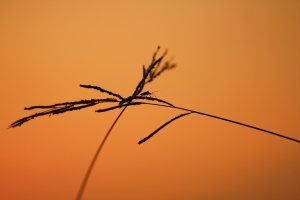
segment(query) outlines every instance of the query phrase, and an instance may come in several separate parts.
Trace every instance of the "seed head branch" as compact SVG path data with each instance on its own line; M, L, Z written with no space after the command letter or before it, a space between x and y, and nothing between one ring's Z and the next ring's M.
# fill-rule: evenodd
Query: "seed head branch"
M45 109L54 108L58 106L67 105L68 105L85 104L97 102L97 103L106 102L118 102L118 100L114 98L107 98L103 99L96 99L84 100L69 102L57 103L57 104L42 106L37 106L25 107L24 110L43 109Z
M120 95L104 89L98 86L85 85L81 84L80 83L80 87L91 89L99 90L100 91L116 97L120 99L121 100L125 99Z
M164 66L161 68L160 69L158 72L156 72L158 68L155 68L155 71L150 73L149 78L146 83L152 82L153 80L165 71L168 70L170 70L176 67L176 64L172 63L174 64L171 64L172 59L169 61L165 62Z
M149 67L146 71L145 75L144 76L139 83L136 88L132 96L136 96L137 95L141 92L142 92L143 88L145 84L145 81L147 77L151 71L156 65L157 64L164 58L162 57L158 58L160 59L154 61Z
M36 113L32 115L25 117L14 122L9 126L9 128L13 128L19 126L28 121L35 118L36 117L47 115L52 115L64 113L64 112L78 110L96 105L100 103L111 102L118 102L118 100L114 98L106 98L104 99L97 99L83 100L71 102L66 102L43 106L33 106L26 108L27 107L23 108L26 110L41 109L48 109L48 110L41 112Z

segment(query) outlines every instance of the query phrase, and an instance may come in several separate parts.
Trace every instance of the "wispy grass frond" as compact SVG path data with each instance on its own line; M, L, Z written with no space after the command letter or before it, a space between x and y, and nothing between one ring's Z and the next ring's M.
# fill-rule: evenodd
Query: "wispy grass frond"
M174 61L172 57L171 60L164 63L163 67L160 68L159 65L151 71L146 82L146 83L150 83L151 82L157 77L165 71L168 70L170 70L176 67L176 64L170 62ZM165 57L166 53L167 55L167 50L166 50L163 56L161 57Z
M145 84L150 82L156 77L168 68L169 68L170 64L169 65L167 61L164 68L163 66L162 70L159 70L158 75L156 72L159 67L159 66L163 59L166 55L167 53L167 49L165 52L159 59L156 59L156 56L160 48L158 45L157 51L153 54L153 55L151 64L149 65L147 69L143 65L143 76L139 83L138 84L133 94L130 96L126 98L122 99L122 102L121 100L120 105L126 103L126 102L130 102L134 99L142 92L145 85ZM176 66L173 63L172 68ZM155 100L153 99L147 99L150 100ZM170 103L164 102L165 103L169 104Z
M47 115L49 115L53 114L53 113L55 110L50 109L52 110L36 113L34 114L23 118L16 121L11 124L8 128L13 128L19 126L20 126L24 123L29 121L30 120L35 118L36 117ZM65 106L67 107L57 109L56 112L57 110L61 110L72 107L70 106Z
M41 109L48 109L48 110L41 112L36 113L32 115L25 117L14 122L9 126L9 128L13 128L19 126L20 126L24 123L29 121L30 120L40 116L51 115L61 114L65 112L71 111L78 110L96 105L100 103L109 102L118 102L118 100L114 98L106 98L104 99L96 99L84 100L69 102L57 103L57 104L42 106L35 106L27 107L23 108L26 110Z
M25 107L24 110L43 109L47 109L52 108L59 106L68 105L87 104L92 103L111 102L118 102L118 100L114 98L106 98L104 99L96 99L84 100L69 102L57 103L57 104L42 106L37 106Z
M121 100L125 99L120 95L104 89L98 86L85 85L81 84L80 83L80 87L91 89L99 90L100 91L104 93L106 93L110 95L114 96L120 99Z
M159 68L155 68L155 71L150 74L149 79L147 82L147 83L151 82L157 77L163 73L164 71L169 70L170 70L176 67L176 64L170 62L173 60L171 60L166 62L165 62L164 66L162 68L161 67L159 71L156 70Z
M154 61L149 67L146 71L144 76L139 83L136 88L132 96L135 96L142 92L143 88L145 84L146 79L149 74L154 67L164 58L162 57L160 57L160 58Z
M91 103L84 105L74 107L76 106L70 106L70 107L68 106L64 108L55 110L53 110L53 113L50 113L54 115L57 114L61 114L65 112L77 110L81 110L79 109L90 107L95 105L99 103L95 102L93 103Z

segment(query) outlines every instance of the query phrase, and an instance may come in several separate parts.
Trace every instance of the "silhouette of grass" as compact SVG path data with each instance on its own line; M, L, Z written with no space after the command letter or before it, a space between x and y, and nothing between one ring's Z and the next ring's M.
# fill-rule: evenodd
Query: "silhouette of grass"
M87 88L89 88L101 91L102 92L106 93L113 96L117 97L122 100L124 99L123 97L118 94L112 92L101 88L102 87L96 86L86 85L80 84L80 87Z
M28 110L40 109L45 110L20 119L12 123L8 128L15 128L30 120L40 116L61 114L65 112L78 110L97 105L101 103L119 103L115 106L113 106L96 110L95 112L105 112L119 108L123 108L109 129L99 146L90 164L82 182L75 200L81 200L91 173L97 159L105 143L113 128L128 106L146 105L159 106L188 111L188 112L177 116L168 121L161 126L149 135L138 142L138 144L142 144L151 138L163 128L174 121L190 114L198 114L232 123L250 128L270 134L299 143L300 141L296 139L263 129L243 123L217 116L184 108L178 107L164 100L154 97L150 97L150 91L144 92L143 93L144 85L153 81L164 72L173 69L177 66L171 63L172 60L164 63L164 64L161 68L160 65L167 53L167 49L160 58L156 59L157 54L160 48L159 46L154 54L153 54L151 63L146 69L143 65L143 74L142 78L136 87L132 95L125 98L118 94L108 90L106 90L98 86L95 86L80 84L80 87L84 88L97 90L117 98L93 99L59 103L51 105L46 105L26 107L23 109ZM144 100L151 101L153 102L137 101L135 100Z

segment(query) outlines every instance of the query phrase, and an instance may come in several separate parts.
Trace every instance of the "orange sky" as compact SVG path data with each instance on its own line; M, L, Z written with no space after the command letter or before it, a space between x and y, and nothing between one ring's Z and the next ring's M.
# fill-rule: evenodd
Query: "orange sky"
M174 56L177 68L162 75L152 83L146 86L145 90L156 91L155 95L178 106L204 112L239 121L295 138L300 140L300 77L300 12L300 1L192 1L134 1L130 2L120 1L0 1L0 74L1 78L0 163L0 199L13 200L25 199L38 200L71 200L75 198L86 170L99 144L120 110L103 113L94 113L96 109L104 105L54 116L37 118L15 129L6 129L12 122L36 111L23 111L24 107L93 98L106 98L105 94L79 87L79 83L97 85L125 96L131 95L142 75L142 65L150 63L152 55L158 45L169 50L166 60ZM83 197L87 200L102 199L179 199L231 200L248 199L300 199L300 144L244 127L194 114L185 117L168 126L144 144L138 146L137 142L171 118L184 112L173 109L149 106L128 107L112 132L95 166Z

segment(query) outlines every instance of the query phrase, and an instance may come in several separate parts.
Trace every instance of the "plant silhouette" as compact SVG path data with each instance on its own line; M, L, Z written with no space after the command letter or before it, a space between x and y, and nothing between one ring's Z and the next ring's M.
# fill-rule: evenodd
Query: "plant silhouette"
M108 90L106 90L98 86L80 84L80 87L84 88L97 90L110 96L110 98L82 100L69 102L58 103L51 105L46 105L26 107L23 109L28 110L40 109L45 110L20 119L12 123L8 128L14 128L20 126L26 122L40 116L61 114L65 112L78 110L97 105L101 103L109 103L113 102L117 103L115 106L99 109L94 112L104 112L119 108L123 108L109 129L98 148L93 158L85 175L77 195L76 200L81 200L89 178L98 156L113 128L121 116L128 106L146 105L159 106L182 110L186 112L175 117L165 123L149 135L138 142L138 144L142 144L152 137L163 128L172 122L182 117L192 114L198 114L214 118L232 123L254 129L296 142L300 143L300 140L295 139L290 137L243 123L217 116L176 106L164 100L151 96L152 93L148 91L143 92L144 86L153 81L164 72L172 69L176 67L172 60L165 62L160 68L160 64L167 53L167 49L162 56L157 59L157 54L160 48L159 46L154 54L153 54L151 63L147 68L143 65L143 74L142 78L136 87L132 95L125 98L118 94Z

